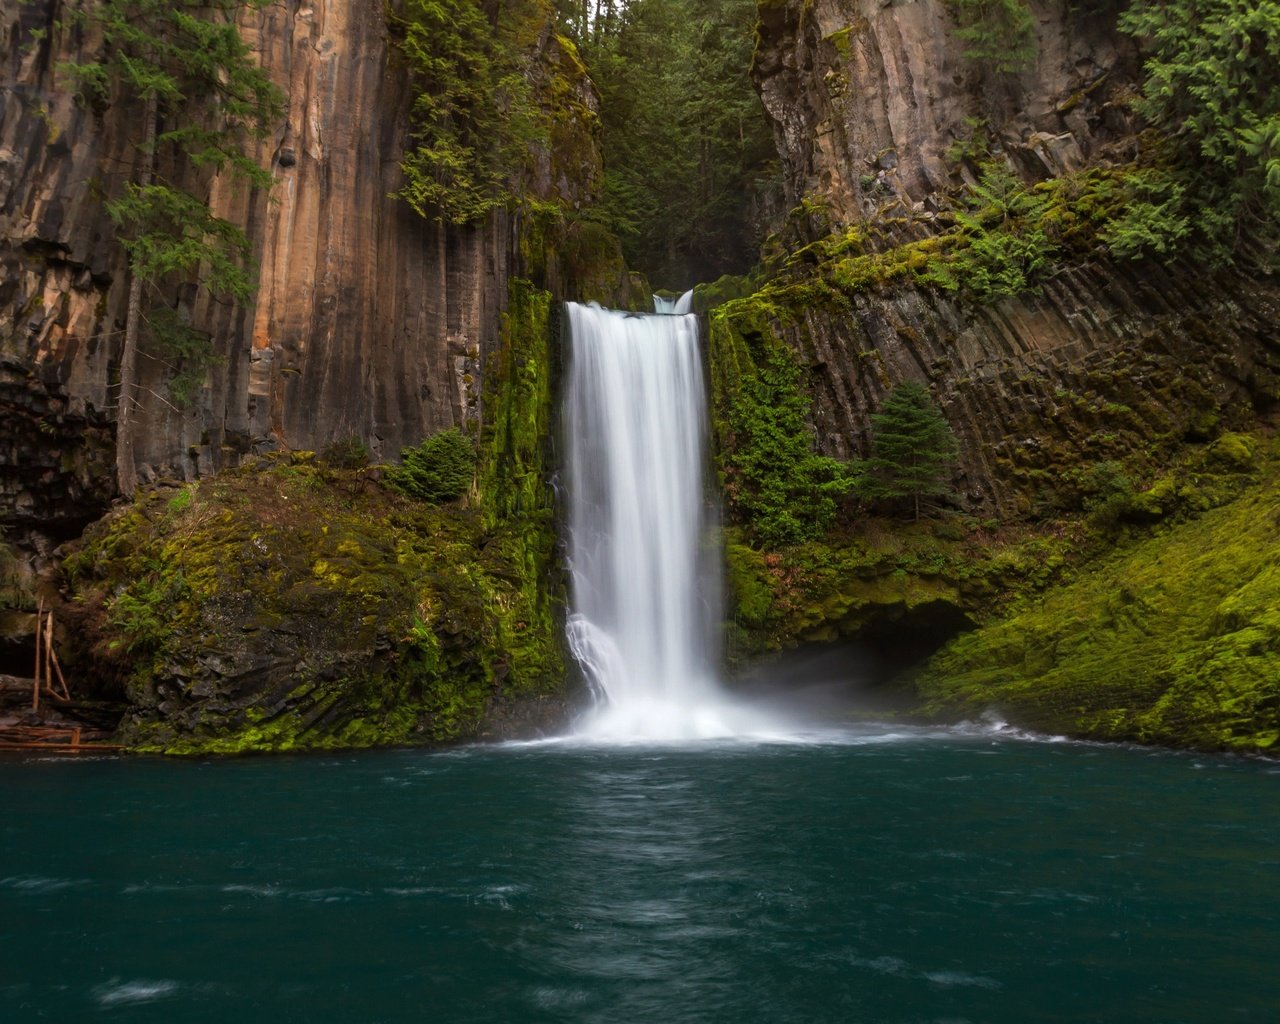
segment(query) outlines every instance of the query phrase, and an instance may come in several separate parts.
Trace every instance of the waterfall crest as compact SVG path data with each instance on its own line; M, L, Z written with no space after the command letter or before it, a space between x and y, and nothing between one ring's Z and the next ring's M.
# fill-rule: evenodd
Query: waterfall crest
M578 733L597 737L672 739L736 734L734 709L714 678L719 649L712 639L720 617L718 551L707 541L711 519L704 493L706 466L706 399L696 316L690 314L691 292L677 300L654 299L659 315L644 316L571 303L567 306L570 332L564 406L567 451L569 551L572 593L567 642L591 685L595 702L578 724Z

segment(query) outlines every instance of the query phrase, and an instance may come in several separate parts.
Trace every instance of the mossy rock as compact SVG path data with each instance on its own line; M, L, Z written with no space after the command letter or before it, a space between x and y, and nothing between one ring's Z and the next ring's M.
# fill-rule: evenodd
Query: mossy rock
M991 707L1020 724L1047 731L1110 740L1122 739L1204 749L1260 752L1273 750L1280 725L1280 460L1274 440L1231 438L1219 453L1234 465L1256 467L1261 480L1231 503L1128 544L1095 565L1084 568L1071 583L1049 591L1010 616L956 640L934 658L917 684L925 712L940 717L974 714Z

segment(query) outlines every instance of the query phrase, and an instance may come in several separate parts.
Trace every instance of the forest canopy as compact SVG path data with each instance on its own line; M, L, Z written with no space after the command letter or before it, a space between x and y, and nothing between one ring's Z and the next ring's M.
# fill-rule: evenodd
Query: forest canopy
M576 42L600 94L605 176L603 201L590 215L619 236L630 266L645 273L656 286L681 288L728 273L743 273L756 262L764 213L780 190L772 134L750 76L755 39L755 0L556 0L562 30Z

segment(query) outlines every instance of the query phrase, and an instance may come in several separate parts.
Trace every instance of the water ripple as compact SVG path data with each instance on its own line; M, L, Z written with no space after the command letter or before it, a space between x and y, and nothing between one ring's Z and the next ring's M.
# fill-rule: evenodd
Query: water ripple
M177 981L139 979L122 982L118 977L111 980L93 990L93 994L98 1003L103 1006L112 1006L153 1002L175 996L180 987Z

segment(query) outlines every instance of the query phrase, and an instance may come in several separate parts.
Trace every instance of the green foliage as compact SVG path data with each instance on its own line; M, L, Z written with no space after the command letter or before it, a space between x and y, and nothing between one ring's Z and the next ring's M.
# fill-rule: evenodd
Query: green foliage
M760 198L777 189L777 172L771 132L750 78L756 18L753 0L636 0L598 13L586 31L587 19L576 9L564 11L600 93L605 177L601 205L589 214L621 238L629 265L644 273L656 286L679 290L696 281L747 271L758 253L753 208Z
M1144 42L1147 78L1138 108L1160 131L1173 174L1186 189L1186 214L1196 226L1210 254L1222 259L1255 241L1271 247L1280 233L1280 6L1277 0L1138 0L1121 16L1120 27Z
M945 154L947 161L952 164L971 164L978 166L990 161L992 144L990 125L986 119L972 116L966 116Z
M401 166L406 181L398 193L422 216L457 224L475 221L513 201L512 184L528 160L528 147L547 138L547 125L533 98L518 36L528 5L498 4L495 24L478 0L409 0L394 22L399 32L399 47L408 65L413 83L411 145Z
M114 86L135 97L155 96L168 116L167 130L158 136L158 143L172 142L200 164L220 170L230 164L252 178L261 170L245 157L238 143L240 133L260 134L281 112L283 97L251 58L234 20L241 9L264 9L271 0L97 0L70 10L67 16L73 26L97 28L105 43L100 61L64 64L61 69L71 74L86 97L103 104L111 101ZM181 118L205 106L215 107L219 117L207 125Z
M1104 531L1114 530L1133 514L1135 508L1136 490L1132 480L1124 471L1121 465L1113 461L1105 461L1089 468L1082 482L1082 489L1086 495L1085 508L1091 525Z
M164 122L154 141L156 155L168 148L196 166L218 172L226 171L258 188L270 185L271 175L244 152L249 138L266 138L284 112L284 97L254 60L234 21L240 10L265 8L270 0L98 0L70 11L67 18L74 27L96 29L103 37L102 60L59 65L89 102L105 105L117 98L116 90L126 99L153 99ZM122 199L117 222L146 222L148 209L154 205L157 217L183 221L196 214L188 203L200 204L192 196L174 196L174 190L134 190ZM220 238L220 229L208 226L203 233L223 242L238 243L238 237ZM178 260L183 269L192 265L188 256ZM173 267L160 265L155 272L165 273ZM143 250L155 259L153 246Z
M141 103L154 122L141 125L144 140L154 133L141 182L131 182L105 204L129 256L131 273L154 286L165 278L195 278L211 289L244 304L253 294L249 241L241 227L213 214L207 201L156 174L158 167L189 165L230 176L254 188L268 187L272 179L246 152L251 139L265 138L284 114L284 98L253 58L234 21L241 10L265 8L269 0L99 0L72 9L67 16L71 26L102 33L101 60L61 65L87 101L99 107L118 101ZM156 356L176 366L171 392L175 405L185 405L214 358L208 339L161 303L146 316Z
M1038 54L1038 44L1035 31L1035 20L1026 0L947 0L962 25L955 35L969 44L963 56L1001 72L1010 73L1024 70L1033 64Z
M449 502L460 497L470 488L475 474L476 452L472 443L458 428L451 428L425 439L419 446L401 449L401 466L389 469L387 476L388 483L409 496L433 503Z
M333 442L320 451L318 457L321 462L336 469L355 470L363 468L368 465L372 457L371 451L359 436L353 435Z
M872 500L908 500L918 520L922 499L944 497L952 492L950 479L957 453L957 443L945 419L932 401L926 388L921 384L909 382L896 385L886 399L879 413L873 415L872 454L863 464L859 488L862 494Z
M1027 290L1053 267L1057 246L1044 230L1042 219L1048 207L1048 197L1045 193L1029 189L1005 167L993 163L986 166L978 182L971 187L964 200L969 209L956 212L957 225L965 244L955 247L952 259L936 263L926 279L949 290L966 289L982 302L989 302Z
M1133 259L1152 254L1171 255L1192 230L1186 211L1186 188L1167 172L1154 169L1131 172L1123 180L1123 206L1120 213L1106 224L1099 234L1112 254L1120 259Z
M151 559L146 562L143 572L129 582L108 604L109 622L119 636L110 643L133 655L156 651L170 637L173 628L168 616L175 603L189 596L190 590L182 574L162 560Z
M215 354L208 335L194 328L191 323L173 308L157 303L150 308L145 317L146 334L152 355L168 364L172 372L169 382L171 404L180 409L188 406L211 368L224 362Z
M106 204L108 213L120 228L132 271L153 282L170 274L186 274L200 270L205 285L242 303L252 298L254 284L245 268L252 244L239 226L212 214L207 204L184 190L163 184L143 186L128 184L123 196Z
M810 400L803 386L801 370L791 353L778 341L757 334L748 342L723 314L740 303L721 306L712 319L713 373L720 377L715 389L719 400L716 427L726 503L733 518L745 524L760 542L771 547L793 544L820 535L832 525L841 499L852 489L852 475L848 464L815 453L809 424Z

